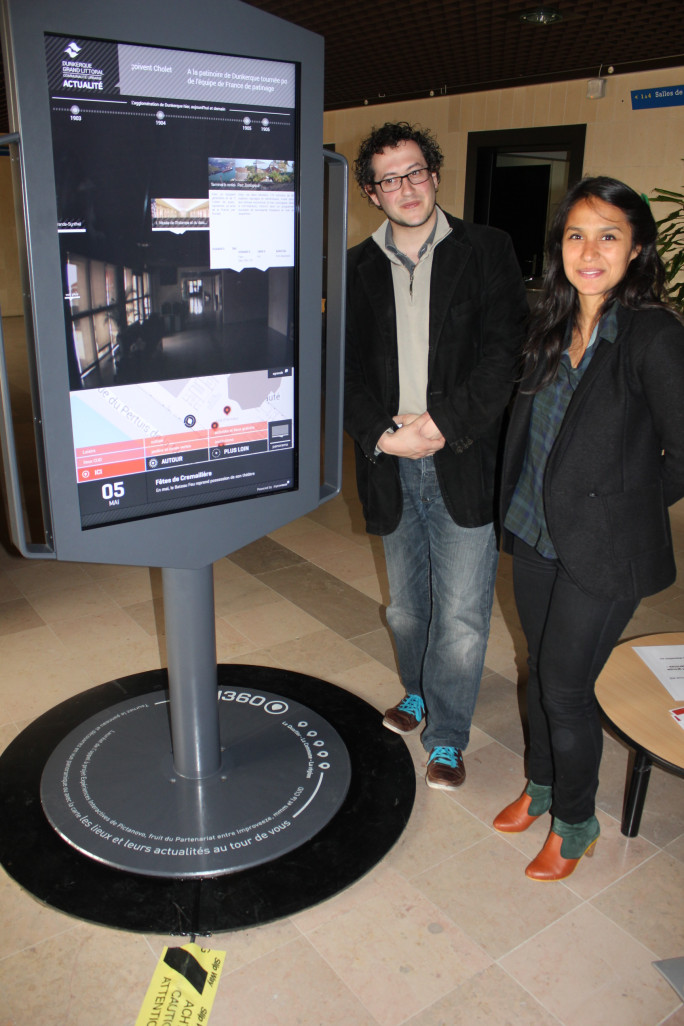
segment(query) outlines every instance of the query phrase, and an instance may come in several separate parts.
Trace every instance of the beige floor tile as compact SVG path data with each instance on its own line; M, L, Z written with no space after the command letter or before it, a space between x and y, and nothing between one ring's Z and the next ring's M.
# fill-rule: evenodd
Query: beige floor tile
M650 859L593 899L592 904L608 917L654 952L657 958L669 958L684 954L684 863L663 852L659 852Z
M413 808L409 822L401 837L388 857L391 867L408 878L412 878L428 871L453 855L488 836L490 832L481 822L450 800L446 794L431 789L419 782Z
M166 633L163 604L159 598L125 607L126 612L150 637L158 647L162 666L167 664ZM216 616L215 625L216 649L218 662L231 658L250 651L255 647L254 643L242 634L224 619Z
M316 553L311 559L313 563L345 582L350 583L356 579L371 576L375 573L375 562L372 552L353 543L341 540L342 546L329 552Z
M491 962L485 953L436 907L398 874L386 871L376 896L306 935L311 943L383 1026L394 1026L486 967Z
M2 912L2 929L0 933L0 962L13 953L40 943L49 938L67 934L76 930L76 920L55 910L40 902L24 890L4 870L0 868L0 908ZM62 942L68 944L68 938Z
M36 630L5 636L0 641L0 719L15 722L32 720L62 701L97 683L97 663L95 659L72 654L55 635L51 628L43 627Z
M214 562L213 569L214 584L215 588L220 581L233 580L240 578L249 578L249 574L236 564L231 561L229 557L224 557Z
M323 958L315 952L307 940L299 939L264 956L232 972L224 970L212 1013L211 1026L310 1026L334 1023L338 1026L377 1026L376 1021Z
M598 810L597 816L602 830L593 855L590 859L583 859L577 869L566 882L567 886L581 897L585 899L591 898L645 863L658 851L657 847L643 837L627 838L620 832L620 823Z
M90 579L98 581L101 584L119 577L140 572L150 574L160 574L160 570L134 566L127 566L116 564L84 563L80 565L85 576Z
M629 639L649 634L669 632L682 630L681 620L675 617L666 615L658 610L641 604L622 634L622 639Z
M383 861L364 876L347 888L334 896L293 916L291 921L303 935L307 936L322 926L330 924L359 908L363 908L372 902L381 899L396 878L389 861Z
M466 769L468 769L470 758L473 754L479 750L491 745L492 741L491 736L477 726L471 726L470 737L465 756ZM461 792L453 792L455 798Z
M657 844L664 846L684 832L684 778L653 765L640 827L640 834Z
M23 727L18 724L8 723L0 725L0 754L4 751L11 742L15 739L17 735Z
M376 708L383 712L397 701L403 692L399 682L397 673L375 660L368 660L350 669L346 669L329 675L327 679L364 699Z
M103 1009L109 1008L119 1024L135 1023L156 962L144 938L88 926L80 926L67 934L48 939L21 950L0 962L0 990L3 995L3 1011L19 1023L44 1023L54 1026L92 1026L92 1022L103 1019Z
M676 583L654 595L648 596L641 600L641 604L650 607L657 608L667 602L683 595L683 589L680 584Z
M257 960L298 939L302 936L289 919L251 929L211 934L211 938L199 938L198 942L213 949L226 952L225 966L232 972ZM147 935L147 941L158 959L165 946L172 947L185 942L180 937L153 935Z
M254 650L255 646L253 642L248 639L223 619L217 618L215 626L216 634L216 649L218 662L224 662L238 657Z
M355 646L372 658L386 666L390 670L398 674L398 663L390 633L387 627L383 626L375 630L371 630L367 633L357 634L350 639ZM398 702L404 693L403 686L397 697Z
M241 664L253 666L268 666L278 668L283 668L283 664L277 660L274 654L271 650L259 648L221 659L228 664Z
M4 572L8 572L14 570L19 570L27 565L27 561L22 557L9 541L8 531L5 524L5 529L0 537L0 568Z
M0 603L16 600L22 598L22 594L18 587L13 582L7 573L0 571Z
M670 596L659 603L655 608L662 614L670 618L675 618L680 621L684 618L684 591L680 588L673 588L670 592Z
M0 636L15 634L43 626L45 622L41 616L37 613L33 605L25 597L21 597L0 603Z
M232 614L259 607L261 605L281 601L280 596L261 582L245 574L235 577L214 577L214 598L216 615L229 619Z
M490 836L446 860L430 871L414 878L412 882L438 907L446 912L468 935L494 958L498 959L575 907L580 900L563 885L543 886L524 877L526 858L497 836Z
M417 789L432 795L439 801L452 801L451 793L437 789L428 788L425 779L428 755L422 743L421 730L417 729L409 735L404 735L404 742L413 760L417 776Z
M591 906L583 905L501 960L500 965L566 1026L642 1026L658 1023L680 1004L673 991L652 966L653 954Z
M487 733L489 742L493 738L506 748L521 756L524 754L525 746L523 727L521 722L519 689L511 680L499 673L495 672L486 664L475 709L473 721L480 730ZM472 743L467 750L474 751Z
M254 644L263 644L265 639L271 646L297 639L320 630L320 623L290 602L282 600L239 612L233 612L226 618L231 625Z
M497 965L492 965L410 1020L409 1026L500 1026L558 1026L558 1019L543 1008L532 996Z
M664 850L670 855L684 862L684 833L666 846Z
M384 607L386 607L389 601L389 591L387 583L379 577L375 572L370 575L352 578L347 582L354 588L375 601Z
M103 681L156 667L160 662L160 651L157 637L146 633L125 611L118 609L110 614L98 614L83 618L64 620L54 624L52 628L64 645L79 654L79 658L96 669L99 681Z
M663 847L684 833L684 778L654 765L651 771L639 832L641 836ZM600 783L597 799L597 805L616 819L621 820L630 754L627 745L604 730L604 750L600 770Z
M503 665L511 671L505 675L516 682L519 675L525 667L527 655L526 644L522 630L517 621L513 622L506 616L498 615L494 609L490 626L490 632L485 660L485 664L495 671L502 673L498 665Z
M28 560L20 561L11 569L6 570L8 577L24 596L30 599L35 595L40 595L51 589L59 589L74 584L84 583L88 578L81 564L61 562L56 560Z
M333 670L328 671L325 679L331 683L340 686L346 691L357 696L382 715L393 704L396 687L396 678L391 675L383 681L382 672L391 673L381 666L376 673L377 664L370 662L364 662L350 670L340 672Z
M521 833L507 834L496 832L496 836L524 855L526 863L532 860L542 849L552 824L551 815L543 815L525 831ZM591 862L584 861L578 868L575 875L581 875L593 869Z
M268 537L287 547L289 540L299 537L308 535L312 536L327 529L316 523L309 515L305 515L273 531L269 532Z
M49 589L32 597L31 602L32 606L45 623L55 623L68 619L87 617L94 613L106 616L118 610L120 606L95 582L85 580L83 583L69 585L58 589Z
M493 742L466 755L467 778L465 784L457 791L456 800L489 826L497 813L519 795L525 785L524 766L522 758L500 744Z
M282 645L271 646L263 650L280 665L296 672L301 672L325 679L339 670L349 670L366 662L366 657L351 644L345 641L332 631L320 630Z
M289 525L278 532L271 533L269 537L275 539L282 545L306 559L320 566L319 559L325 559L333 553L357 548L353 543L337 532L308 520L308 528L297 520L297 527L293 528Z
M140 640L145 637L145 633L127 612L119 608L115 608L110 612L102 614L96 612L92 615L65 619L53 625L54 632L65 645L73 646L74 651L83 653L93 650L97 651L98 645L119 645Z
M124 607L127 615L149 635L155 637L165 636L164 606L162 598L158 597L128 604Z
M524 879L524 867L542 845L551 820L547 815L522 835L505 837L491 830L491 820L525 785L514 684L524 673L525 646L512 595L510 557L501 554L485 675L466 761L467 783L450 794L428 789L424 781L426 755L418 731L404 739L417 776L415 804L405 831L377 866L338 895L285 921L211 937L210 944L229 953L212 1020L214 1026L391 1026L616 1026L684 1026L684 1006L650 962L683 951L684 781L654 766L639 838L625 839L619 829L628 753L625 745L606 737L598 803L602 834L594 859L584 860L566 883L544 886ZM214 564L218 662L283 667L313 675L348 689L381 712L402 697L391 638L383 620L388 598L382 539L365 535L346 443L344 495L273 533L266 542ZM24 615L39 626L0 635L0 751L40 714L73 695L103 681L161 665L165 648L160 569L25 560L0 547L0 607L18 601L13 626L25 626ZM134 1023L163 943L178 945L179 938L143 937L87 925L40 904L0 872L0 989L0 1026L88 1026L106 1013L119 1026ZM629 628L630 635L684 628L682 573L678 584L644 602ZM684 567L684 500L672 511L676 551ZM83 600L104 594L110 616Z
M381 611L375 602L329 572L308 562L261 574L259 579L286 599L299 606L342 637L351 638L380 627L383 623Z
M293 550L285 547L276 542L269 537L265 536L230 554L230 560L247 572L255 575L302 563L302 559Z
M658 1026L684 1026L684 1005L680 1005L678 1009L670 1016L662 1020L661 1024Z
M137 603L150 600L154 597L160 597L162 593L161 573L155 569L132 567L118 574L105 577L99 580L101 589L119 605L124 608ZM125 568L117 568L123 571Z

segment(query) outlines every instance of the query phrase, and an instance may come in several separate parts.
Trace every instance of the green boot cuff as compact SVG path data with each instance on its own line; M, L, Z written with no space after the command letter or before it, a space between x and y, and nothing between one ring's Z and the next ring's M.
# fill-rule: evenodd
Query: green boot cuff
M548 811L551 805L552 797L552 789L550 785L540 785L536 784L530 780L525 789L525 793L532 798L528 811L528 815L533 816L539 816Z
M593 816L580 824L568 824L554 817L551 830L562 838L561 857L568 859L580 858L601 833L597 817Z

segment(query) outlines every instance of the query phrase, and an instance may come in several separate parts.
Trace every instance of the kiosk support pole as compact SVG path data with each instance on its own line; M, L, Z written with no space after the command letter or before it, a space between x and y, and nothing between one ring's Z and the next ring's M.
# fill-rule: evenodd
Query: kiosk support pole
M211 564L198 569L163 568L162 575L167 649L172 742L175 771L182 777L199 781L219 771L221 763L217 685L213 568Z

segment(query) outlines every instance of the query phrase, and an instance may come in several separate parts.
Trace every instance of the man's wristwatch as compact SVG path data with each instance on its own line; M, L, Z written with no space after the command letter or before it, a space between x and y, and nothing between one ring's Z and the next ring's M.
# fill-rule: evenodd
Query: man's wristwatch
M386 429L382 434L394 434L397 430L403 426L401 423L397 424L395 423L394 425ZM382 454L382 450L376 445L374 455L376 457L381 454Z

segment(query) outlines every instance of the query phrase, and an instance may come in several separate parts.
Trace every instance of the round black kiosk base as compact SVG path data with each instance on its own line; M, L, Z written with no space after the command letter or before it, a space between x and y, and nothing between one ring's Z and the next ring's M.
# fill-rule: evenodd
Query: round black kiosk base
M66 806L62 784L76 765L75 780L87 779L77 798L81 803L100 773L108 772L109 733L104 722L111 716L146 716L145 706L166 707L167 674L163 669L137 674L93 688L55 707L26 728L0 757L0 863L21 886L53 908L92 922L129 931L198 936L256 926L291 915L331 897L364 875L391 849L409 820L415 794L415 770L403 739L382 727L380 714L363 700L332 684L301 674L266 667L220 664L217 672L222 715L226 705L248 704L252 696L264 696L265 702L254 701L243 721L247 735L254 729L254 718L267 702L282 702L290 716L271 715L273 721L288 723L276 742L305 755L305 763L313 768L307 781L292 778L279 785L274 772L274 795L258 795L255 815L246 819L242 834L218 839L221 823L195 835L157 831L158 842L134 836L124 819L110 816L119 826L97 833L89 828L98 818L78 806L68 790ZM317 805L325 775L319 765L334 758L341 770ZM230 786L231 766L223 764L210 792ZM178 853L170 858L174 875L155 875L170 856L154 855L154 848ZM162 768L173 789L188 782L174 780L171 766ZM175 837L215 837L213 842L175 841ZM55 826L47 819L41 800L41 780L48 809ZM179 875L178 864L188 859L189 872ZM297 819L309 824L297 833ZM212 850L203 858L202 847Z

